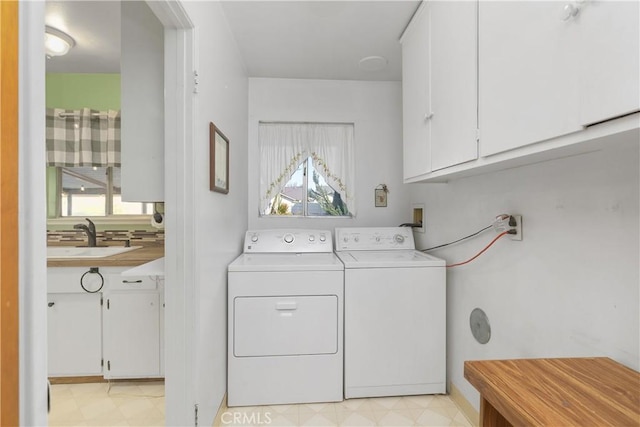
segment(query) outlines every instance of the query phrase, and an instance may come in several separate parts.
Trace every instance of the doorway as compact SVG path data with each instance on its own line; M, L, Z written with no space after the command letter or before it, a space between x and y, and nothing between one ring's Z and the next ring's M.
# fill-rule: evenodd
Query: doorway
M194 396L192 375L188 367L192 366L192 338L183 332L193 330L194 319L187 309L194 303L190 299L192 282L188 281L189 266L185 266L184 252L192 243L183 223L184 211L190 207L185 204L185 195L178 193L177 188L184 182L185 158L182 154L191 141L193 105L189 81L192 68L193 25L179 1L163 0L148 3L165 29L165 64L172 64L165 75L166 111L165 142L166 159L165 182L172 183L165 188L166 231L165 255L167 260L165 271L167 308L165 312L166 324L165 335L167 343L165 376L167 385L166 394L166 424L187 425L193 423L193 408ZM20 151L29 159L22 164L19 173L20 184L34 190L22 202L25 212L34 213L34 220L20 222L20 244L30 250L21 250L21 265L37 267L32 272L20 276L20 306L21 310L20 339L21 344L20 389L20 406L21 424L46 425L46 340L46 285L34 287L33 274L41 283L44 273L45 245L39 232L46 230L44 189L33 184L33 177L44 177L41 159L37 149L44 150L44 122L40 119L44 114L44 54L42 43L44 28L44 4L40 2L20 2L20 24L21 74L25 78L20 83L21 96L25 95L20 108L20 127L25 130L20 139Z

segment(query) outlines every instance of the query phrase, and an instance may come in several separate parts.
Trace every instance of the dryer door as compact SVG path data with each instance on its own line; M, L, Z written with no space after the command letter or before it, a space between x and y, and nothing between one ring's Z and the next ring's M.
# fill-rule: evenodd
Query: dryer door
M234 302L234 353L235 357L335 354L338 350L338 297L335 295L301 296L235 297Z

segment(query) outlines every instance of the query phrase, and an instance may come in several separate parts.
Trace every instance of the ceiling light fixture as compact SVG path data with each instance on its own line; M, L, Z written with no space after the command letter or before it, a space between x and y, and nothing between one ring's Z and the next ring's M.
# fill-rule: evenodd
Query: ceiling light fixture
M53 27L45 26L45 52L47 57L60 56L67 54L70 49L76 45L75 40L67 34Z

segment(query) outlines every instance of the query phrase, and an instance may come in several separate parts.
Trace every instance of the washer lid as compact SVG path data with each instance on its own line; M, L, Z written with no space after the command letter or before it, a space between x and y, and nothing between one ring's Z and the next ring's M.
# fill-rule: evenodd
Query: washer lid
M300 253L292 254L270 253L263 253L251 254L243 253L227 267L229 272L256 271L262 272L283 271L326 271L330 270L341 271L345 268L334 253Z
M428 267L445 267L445 261L427 254L414 250L392 250L390 251L352 251L338 252L337 255L344 264L346 269L353 268L373 268Z

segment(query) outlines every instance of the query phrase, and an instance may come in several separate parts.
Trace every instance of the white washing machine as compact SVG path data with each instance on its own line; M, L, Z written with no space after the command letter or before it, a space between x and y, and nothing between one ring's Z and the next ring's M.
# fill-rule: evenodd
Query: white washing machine
M246 232L243 253L228 266L228 406L244 406L339 401L343 400L343 265L333 252L332 232L323 230L257 230Z
M412 228L402 227L385 228L335 228L336 253L345 266L345 350L345 398L446 393L446 284L445 261L415 250Z

